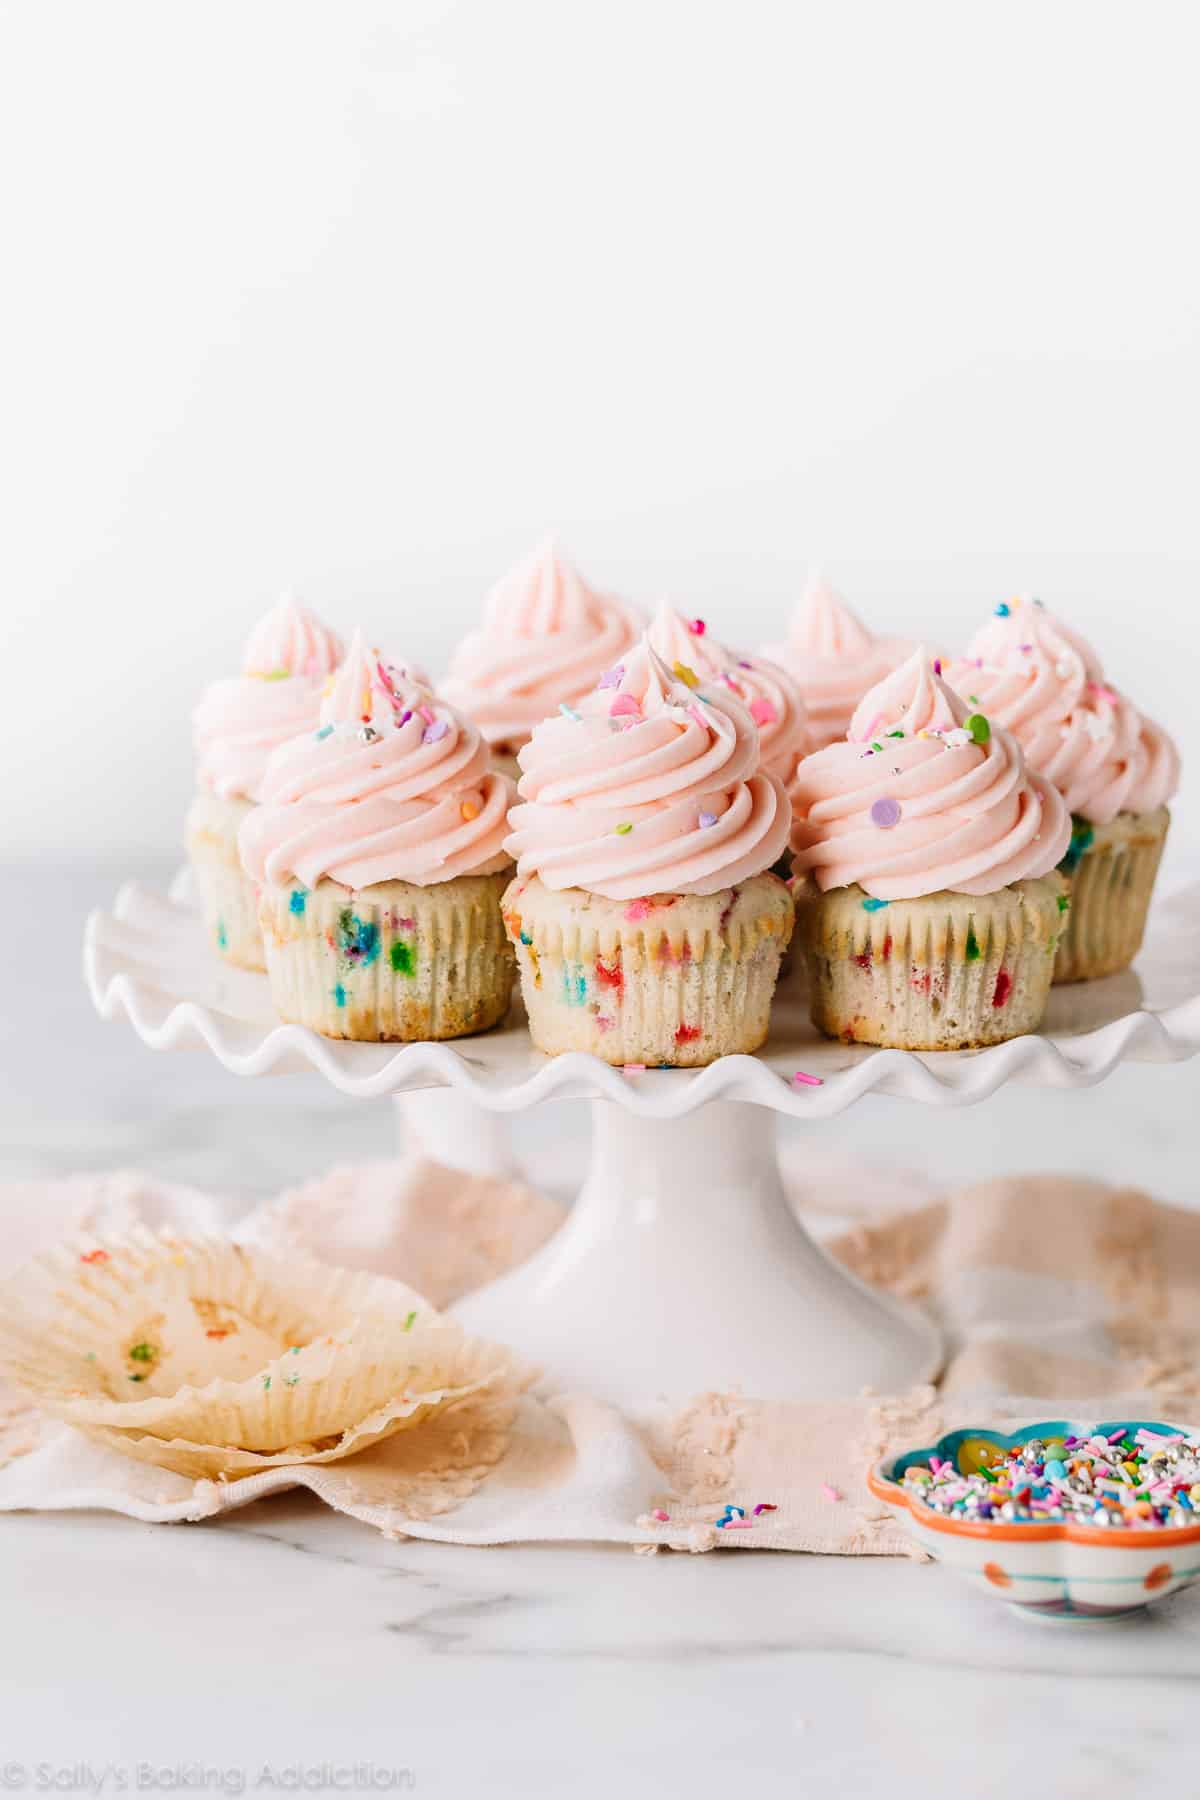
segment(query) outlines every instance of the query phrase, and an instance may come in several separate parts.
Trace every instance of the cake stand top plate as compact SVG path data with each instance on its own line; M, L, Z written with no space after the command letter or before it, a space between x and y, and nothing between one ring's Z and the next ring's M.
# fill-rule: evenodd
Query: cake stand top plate
M517 1002L507 1026L453 1043L371 1044L328 1040L301 1026L281 1023L273 1010L266 977L238 970L219 959L205 940L185 871L168 893L135 883L120 889L111 912L97 911L87 919L84 970L93 1001L105 1019L124 1017L151 1048L206 1047L236 1075L259 1075L311 1067L348 1095L367 1097L434 1087L453 1087L495 1111L514 1111L546 1099L610 1097L637 1114L677 1118L713 1100L749 1101L795 1116L820 1117L838 1113L866 1093L879 1092L942 1106L976 1103L1016 1076L1060 1088L1093 1086L1123 1060L1178 1061L1200 1051L1200 883L1186 888L1154 909L1144 950L1134 970L1099 982L1054 989L1042 1033L974 1052L915 1053L848 1046L821 1038L808 1021L804 1000L785 982L776 1000L770 1039L760 1054L729 1056L704 1069L625 1073L583 1053L548 1058L533 1049ZM820 1078L820 1085L796 1085L797 1070Z

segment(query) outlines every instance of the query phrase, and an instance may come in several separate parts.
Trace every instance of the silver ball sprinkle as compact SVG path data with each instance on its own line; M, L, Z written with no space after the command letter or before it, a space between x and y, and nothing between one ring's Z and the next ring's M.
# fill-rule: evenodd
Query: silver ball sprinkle
M366 745L380 741L381 735L370 723L361 726L357 734L358 740Z

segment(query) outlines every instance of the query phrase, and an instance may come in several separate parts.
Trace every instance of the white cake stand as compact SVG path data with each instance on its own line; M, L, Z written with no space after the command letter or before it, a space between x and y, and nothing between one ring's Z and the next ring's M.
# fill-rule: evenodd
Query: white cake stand
M591 1169L565 1225L528 1263L461 1302L456 1313L470 1330L510 1343L544 1368L552 1382L635 1408L713 1388L766 1398L845 1397L868 1385L893 1391L937 1374L941 1360L940 1334L924 1315L867 1289L829 1259L795 1220L786 1203L775 1156L775 1114L825 1120L872 1091L943 1107L981 1101L1011 1078L1070 1088L1097 1084L1122 1060L1175 1061L1200 1051L1200 885L1158 908L1136 973L1054 991L1043 1033L981 1051L922 1055L830 1044L812 1030L802 1001L786 983L777 998L771 1039L762 1054L725 1058L703 1071L657 1070L627 1075L581 1053L549 1059L533 1050L518 1009L506 1027L452 1044L373 1045L331 1041L276 1018L265 977L234 970L208 949L184 874L168 894L133 883L87 922L84 969L93 1000L104 1018L124 1017L153 1049L207 1048L233 1073L255 1076L310 1067L348 1095L396 1097L406 1139L453 1166L503 1174L511 1169L504 1115L552 1098L585 1097L593 1102ZM797 1070L819 1078L821 1085L795 1085Z

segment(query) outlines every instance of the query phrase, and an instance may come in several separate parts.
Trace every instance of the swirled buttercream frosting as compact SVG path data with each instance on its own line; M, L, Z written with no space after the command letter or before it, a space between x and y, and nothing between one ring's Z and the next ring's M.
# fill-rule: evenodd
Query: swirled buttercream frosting
M950 679L995 721L1016 735L1030 764L1048 778L1063 796L1070 812L1094 824L1109 824L1120 812L1146 812L1165 804L1177 789L1180 770L1178 750L1167 733L1107 682L1097 655L1088 643L1034 600L1018 599L1002 603L976 635L963 658L949 671Z
M451 703L476 721L489 743L517 748L527 740L535 726L562 701L575 702L592 689L602 673L638 640L643 625L631 608L590 588L549 539L494 587L486 599L483 624L462 639L439 690Z
M785 669L797 684L807 709L810 747L816 750L843 737L862 694L911 655L914 645L905 639L875 637L846 604L841 595L818 573L810 578L795 612L787 641L764 649L762 654Z
M311 610L285 596L263 617L246 642L241 675L214 682L205 692L192 718L199 781L224 798L259 799L267 761L275 748L317 722L322 684L342 659L343 643Z
M427 887L459 876L494 873L508 866L503 844L513 783L490 768L490 754L478 728L405 670L387 662L357 634L342 666L326 683L317 727L278 748L266 768L260 805L243 823L238 844L244 869L253 881L280 884L295 880L310 888L325 876L353 890L394 878Z
M911 899L946 890L984 896L1019 880L1047 875L1063 858L1070 842L1070 816L1060 794L1046 779L1027 769L1015 737L969 705L937 674L929 653L922 649L864 696L852 718L848 739L811 755L801 763L791 793L795 818L792 835L795 869L811 872L822 891L858 883L868 895L884 901Z
M764 658L746 656L725 646L712 635L703 619L688 618L664 602L656 611L646 638L671 669L683 669L685 680L694 676L705 689L724 688L747 707L759 729L760 767L788 782L798 759L810 748L806 711L796 683L784 669Z
M659 894L711 894L770 868L786 846L789 824L788 800L778 777L760 770L758 730L746 707L727 688L707 681L693 686L644 639L603 676L594 692L540 724L518 758L523 771L506 846L523 875L536 875L550 889L580 888L617 901Z

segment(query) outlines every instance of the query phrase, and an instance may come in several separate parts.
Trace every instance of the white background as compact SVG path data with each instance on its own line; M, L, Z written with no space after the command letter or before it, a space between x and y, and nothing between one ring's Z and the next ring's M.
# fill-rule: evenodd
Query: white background
M873 622L960 645L990 604L1018 587L1038 592L1098 640L1112 677L1184 739L1195 705L1199 405L1196 56L1186 7L627 3L185 4L181 2L0 6L0 154L6 260L0 288L0 559L8 850L143 851L176 843L189 789L188 712L203 681L235 668L247 628L284 585L437 672L492 579L551 526L594 580L646 600L667 591L746 647L779 633L814 554ZM1200 810L1184 793L1174 855L1200 836Z

